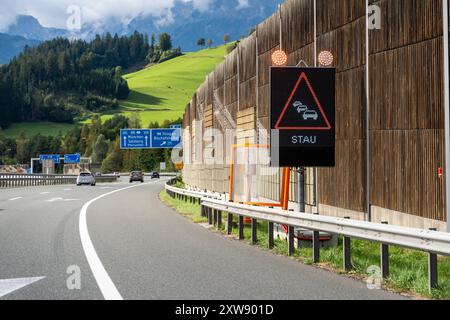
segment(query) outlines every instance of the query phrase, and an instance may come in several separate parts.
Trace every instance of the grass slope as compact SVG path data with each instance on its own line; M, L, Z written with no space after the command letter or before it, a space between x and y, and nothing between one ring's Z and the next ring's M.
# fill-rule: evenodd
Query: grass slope
M38 133L45 136L56 136L60 133L64 134L75 126L71 124L53 123L49 122L35 122L31 123L17 123L13 124L7 129L2 131L5 137L14 139L18 137L23 130L26 137L30 137Z
M118 112L128 116L133 112L138 111L140 115L143 126L147 126L151 122L157 122L161 123L165 120L176 120L182 116L186 105L190 100L194 92L204 81L206 76L214 69L216 65L223 61L226 54L226 45L215 48L207 49L198 52L188 53L182 56L124 76L130 86L130 94L128 99L121 102L121 109L117 111L102 113L102 121L110 118ZM71 129L73 125L43 122L41 123L18 123L3 131L4 135L10 138L17 138L22 130L28 136L38 133L54 136L60 132L64 133Z
M166 120L175 120L182 117L186 105L190 100L194 92L205 79L206 75L214 69L216 65L223 61L226 54L226 46L221 46L216 48L208 49L193 53L189 53L182 56L137 72L123 76L128 82L131 91L128 99L121 102L123 113L128 114L134 111L139 111L143 125L147 125L151 122L157 121L160 123Z

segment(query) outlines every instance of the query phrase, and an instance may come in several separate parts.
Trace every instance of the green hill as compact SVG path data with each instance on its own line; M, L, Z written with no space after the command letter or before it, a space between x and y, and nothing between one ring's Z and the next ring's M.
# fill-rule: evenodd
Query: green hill
M125 75L124 77L127 81L130 89L130 95L126 101L121 101L122 109L120 112L128 115L132 112L139 112L143 125L145 126L154 121L161 123L165 120L175 120L182 117L186 105L190 100L194 92L216 65L223 61L226 54L226 46L221 46L216 48L208 49L193 53L189 53L182 56L137 72ZM101 118L111 117L113 115L105 115Z
M23 131L26 137L30 137L38 133L45 136L56 136L60 133L64 135L66 133L76 125L69 124L57 123L47 122L36 122L30 123L24 122L26 123L16 123L12 124L9 128L1 132L5 137L13 139L19 137L20 133Z
M179 57L124 76L129 85L130 93L128 99L120 102L121 108L117 111L102 113L102 121L110 118L116 113L128 115L134 112L139 112L142 123L145 127L151 122L157 122L161 123L165 120L176 120L182 116L186 105L190 100L195 91L217 64L221 63L226 55L226 45L215 48L207 49L192 53L188 53ZM16 139L22 130L28 136L38 132L53 136L60 132L64 133L75 125L69 125L45 122L37 123L17 123L3 131L4 136Z

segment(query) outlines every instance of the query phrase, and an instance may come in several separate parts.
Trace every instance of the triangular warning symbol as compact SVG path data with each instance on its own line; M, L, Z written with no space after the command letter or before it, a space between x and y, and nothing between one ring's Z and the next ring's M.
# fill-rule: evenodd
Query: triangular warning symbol
M290 96L285 105L275 126L275 129L282 130L331 130L332 127L328 118L312 86L305 73L303 72L300 76Z

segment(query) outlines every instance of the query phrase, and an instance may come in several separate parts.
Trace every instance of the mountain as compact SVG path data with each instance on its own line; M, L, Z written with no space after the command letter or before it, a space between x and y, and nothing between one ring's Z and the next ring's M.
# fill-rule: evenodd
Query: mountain
M6 34L22 36L27 39L48 40L57 37L81 38L87 40L93 39L96 34L103 34L107 32L120 35L130 35L136 30L142 33L156 33L167 32L172 35L174 46L181 46L183 51L194 51L198 50L196 43L199 38L212 39L216 45L223 43L223 35L228 34L233 41L247 35L252 28L276 11L277 6L285 0L210 0L208 9L204 10L195 9L193 1L186 1L176 0L172 8L166 17L159 17L139 15L125 25L120 18L108 18L107 20L83 25L82 30L75 34L66 30L60 29L43 27L35 17L22 15L17 17L16 23L10 26Z
M20 36L28 39L32 39L41 41L50 40L54 38L62 36L63 37L69 34L67 30L52 28L43 27L36 18L26 15L20 15L16 17L16 22L10 25L6 33L10 35Z
M38 45L41 41L33 40L29 40L23 37L19 36L13 36L6 34L0 33L0 64L6 64L14 57L21 53L26 46L32 47Z
M247 35L251 29L261 22L274 12L276 11L278 5L285 0L249 0L247 6L239 6L238 1L222 0L212 0L209 10L201 11L195 9L192 2L185 2L177 1L171 13L172 22L162 25L156 18L139 16L132 20L122 32L126 33L130 33L136 30L141 32L152 33L169 32L173 37L174 45L182 47L183 51L193 51L198 50L196 43L199 38L212 39L216 45L223 43L223 35L228 34L235 40Z

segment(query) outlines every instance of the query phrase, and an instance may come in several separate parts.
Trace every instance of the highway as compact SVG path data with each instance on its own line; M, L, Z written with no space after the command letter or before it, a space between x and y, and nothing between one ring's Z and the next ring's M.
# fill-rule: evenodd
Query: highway
M365 283L347 278L327 271L304 265L286 257L278 256L213 232L184 218L159 201L158 196L164 185L165 179L130 185L125 179L118 183L100 184L95 187L57 186L34 187L0 190L0 299L138 299L196 300L213 299L227 300L242 299L250 300L283 299L402 299L401 296L381 290L369 290ZM72 272L79 268L81 289L67 287L68 269Z

